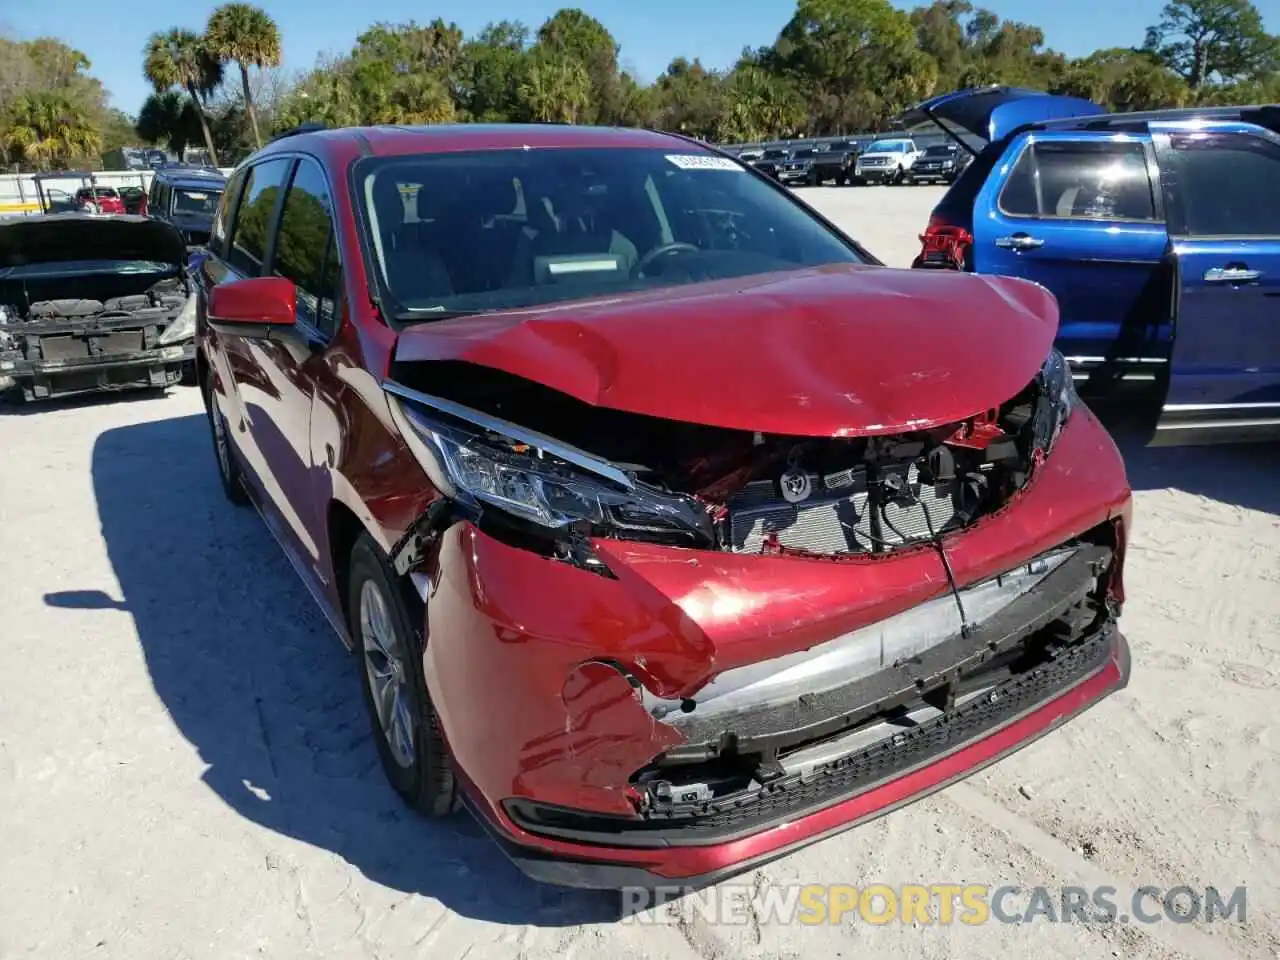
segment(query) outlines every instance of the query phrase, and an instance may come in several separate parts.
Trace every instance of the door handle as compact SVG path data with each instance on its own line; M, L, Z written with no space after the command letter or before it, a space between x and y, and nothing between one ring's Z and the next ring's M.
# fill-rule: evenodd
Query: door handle
M998 248L1020 251L1038 248L1044 246L1044 240L1024 233L1017 233L1010 236L998 238L994 242Z
M1217 267L1206 270L1204 280L1211 283L1248 283L1258 281L1262 275L1262 271L1239 267Z

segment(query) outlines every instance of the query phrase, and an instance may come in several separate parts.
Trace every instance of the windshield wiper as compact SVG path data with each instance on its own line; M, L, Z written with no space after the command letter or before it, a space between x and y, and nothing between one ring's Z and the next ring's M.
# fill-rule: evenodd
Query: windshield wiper
M434 309L405 310L394 315L395 320L406 323L413 322L424 322L444 320L463 317L479 316L491 312L487 310L456 310Z

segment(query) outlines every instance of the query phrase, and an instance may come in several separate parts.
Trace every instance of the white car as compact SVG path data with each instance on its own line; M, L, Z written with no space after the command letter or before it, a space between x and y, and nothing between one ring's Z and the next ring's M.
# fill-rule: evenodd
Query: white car
M906 177L917 159L922 153L911 138L895 138L873 141L855 160L854 183L901 183Z

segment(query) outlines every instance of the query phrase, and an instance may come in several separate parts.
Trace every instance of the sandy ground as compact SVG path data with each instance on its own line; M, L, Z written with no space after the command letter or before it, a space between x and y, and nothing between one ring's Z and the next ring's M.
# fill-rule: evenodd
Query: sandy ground
M223 503L196 394L181 388L160 399L89 401L0 416L0 594L4 616L0 664L0 958L166 960L250 958L379 958L812 957L1271 957L1280 955L1280 732L1274 713L1280 681L1280 457L1274 449L1127 451L1137 504L1124 625L1136 658L1131 686L1098 708L988 772L927 800L746 876L741 883L762 891L793 883L953 883L1114 886L1122 905L1136 885L1248 888L1247 923L1123 925L870 925L849 917L827 926L715 923L689 902L656 913L657 925L611 921L602 897L533 886L521 878L464 816L429 824L406 814L382 779L365 729L354 670L256 516ZM825 189L805 194L893 265L907 264L937 191L930 188Z

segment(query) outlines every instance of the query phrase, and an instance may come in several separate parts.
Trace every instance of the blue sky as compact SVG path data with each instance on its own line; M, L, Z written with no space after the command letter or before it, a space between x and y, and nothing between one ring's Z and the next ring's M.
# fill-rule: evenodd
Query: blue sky
M707 66L728 66L743 47L769 44L795 8L792 0L585 0L579 5L606 25L621 44L623 63L651 81L674 56L700 57ZM192 0L169 4L120 5L90 0L19 0L0 15L0 29L24 39L53 34L85 52L93 64L93 71L111 91L115 105L134 114L148 92L140 73L141 49L150 30L173 25L201 29L215 3ZM437 15L456 20L468 34L492 20L520 19L534 27L562 5L551 0L498 0L477 6L450 4L437 7L407 0L386 0L370 5L330 0L275 0L267 5L283 32L287 69L310 68L319 52L347 50L361 30L375 20L425 22ZM1050 3L1008 0L978 2L1006 19L1025 19L1044 28L1049 45L1073 56L1101 47L1139 44L1147 25L1157 20L1164 0L1075 0ZM1255 0L1273 31L1280 28L1280 0ZM905 9L918 4L909 0L894 0Z

